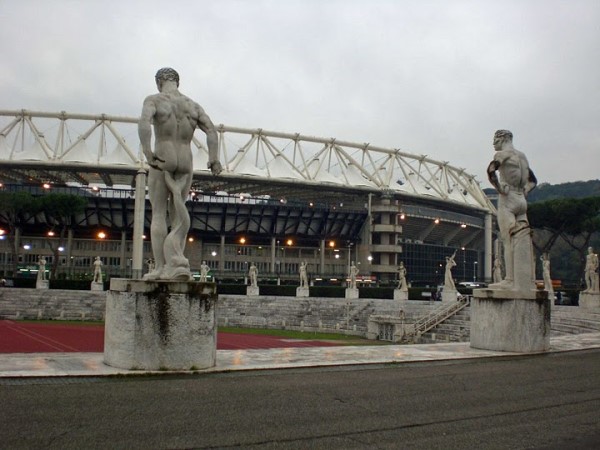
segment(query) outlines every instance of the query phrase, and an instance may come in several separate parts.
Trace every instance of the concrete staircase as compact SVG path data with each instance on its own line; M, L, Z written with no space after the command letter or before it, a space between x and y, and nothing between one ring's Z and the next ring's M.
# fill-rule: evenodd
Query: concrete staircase
M551 325L551 330L553 335L577 334L596 332L600 332L600 310L587 310L579 307L567 306L561 306L555 305L552 310Z
M421 336L419 343L453 342L468 342L470 337L470 306L467 306L437 325Z
M600 332L600 310L594 311L584 309L572 306L562 306L556 305L552 307L551 324L551 334L554 336L572 334L576 334ZM420 343L453 342L465 342L469 341L470 335L470 307L466 307L453 316L447 319L421 336Z

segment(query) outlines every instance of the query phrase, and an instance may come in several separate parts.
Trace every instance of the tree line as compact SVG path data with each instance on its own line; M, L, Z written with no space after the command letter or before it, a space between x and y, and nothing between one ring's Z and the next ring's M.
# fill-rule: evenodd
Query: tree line
M597 249L600 244L600 196L580 198L561 198L532 203L528 207L528 216L530 224L534 231L533 244L538 254L548 253L551 257L552 277L567 280L572 283L581 283L585 265L585 255L589 246Z
M53 255L49 278L54 279L57 274L59 262L59 248L64 247L68 229L72 227L74 218L77 214L81 214L87 206L88 202L86 198L69 194L51 193L39 196L34 196L30 193L21 191L22 192L0 192L0 221L8 227L5 236L9 243L10 253L12 257L12 271L14 276L18 269L18 257L20 253L18 232L25 224L38 222L49 229L50 235L46 234L47 243Z

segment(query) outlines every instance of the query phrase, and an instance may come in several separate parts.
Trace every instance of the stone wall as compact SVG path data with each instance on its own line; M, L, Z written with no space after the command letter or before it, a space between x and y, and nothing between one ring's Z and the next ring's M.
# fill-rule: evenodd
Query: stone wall
M41 319L64 320L82 320L97 321L104 320L106 297L106 292L98 291L58 290L49 290L18 288L0 288L0 318L11 319Z
M348 300L341 298L307 298L262 296L254 297L227 295L220 295L217 305L217 318L219 326L303 330L333 332L361 335L366 335L368 319L371 314L384 315L398 315L399 303L389 299L360 299ZM104 319L107 292L60 290L45 290L18 288L1 288L0 293L0 318L11 319L92 320L96 321ZM420 316L439 304L426 301L410 301L401 303L407 317Z
M218 325L238 327L284 329L324 331L332 331L363 335L366 333L368 317L372 314L392 314L397 307L394 301L377 299L358 299L348 300L340 298L306 298L263 296L254 297L222 295L219 299L218 308Z

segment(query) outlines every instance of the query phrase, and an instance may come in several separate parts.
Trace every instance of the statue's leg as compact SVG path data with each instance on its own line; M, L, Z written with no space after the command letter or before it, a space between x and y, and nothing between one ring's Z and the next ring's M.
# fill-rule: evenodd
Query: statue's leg
M191 174L173 174L165 171L165 177L166 185L169 191L170 199L172 204L170 210L171 230L165 240L164 248L166 264L166 268L163 272L162 277L166 279L190 280L191 274L189 267L189 262L183 253L190 224L189 214L185 205L185 200L191 184ZM186 192L185 197L181 193Z
M526 290L535 289L535 279L534 256L531 234L531 230L526 222L518 222L512 234L513 270L514 276L513 285L515 289Z
M151 233L151 243L155 264L154 269L142 277L147 280L157 279L160 275L165 263L164 249L163 248L167 233L166 215L168 194L162 172L156 169L150 168L148 179L149 198L152 208Z
M498 210L497 217L499 229L504 251L505 275L504 279L501 285L512 285L514 278L514 267L513 238L511 233L516 223L516 216L514 211L515 207L513 199L509 196L512 194L505 195L501 194L499 198Z
M185 248L187 240L187 236L191 223L189 213L185 204L190 192L193 176L193 175L191 172L178 175L177 182L177 187L180 201L179 205L181 209L181 215L177 217L182 220L181 229L185 231L180 236L180 242L181 256L183 256L183 252ZM177 192L172 195L177 195Z

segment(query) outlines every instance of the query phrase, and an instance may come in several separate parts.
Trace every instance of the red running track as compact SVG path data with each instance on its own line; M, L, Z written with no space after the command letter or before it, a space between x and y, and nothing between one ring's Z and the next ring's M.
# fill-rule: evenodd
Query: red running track
M53 324L47 323L24 322L8 320L0 320L0 353L33 353L56 352L103 352L104 336L104 325ZM294 339L272 336L228 333L219 332L217 336L217 349L222 350L309 347L335 346L335 343L319 341Z

